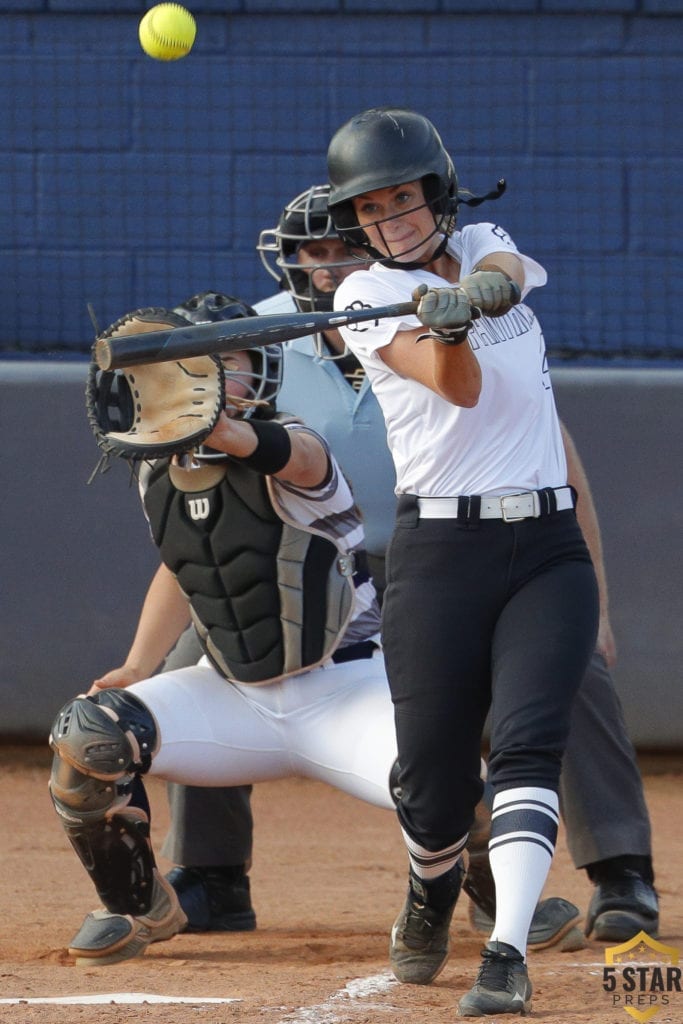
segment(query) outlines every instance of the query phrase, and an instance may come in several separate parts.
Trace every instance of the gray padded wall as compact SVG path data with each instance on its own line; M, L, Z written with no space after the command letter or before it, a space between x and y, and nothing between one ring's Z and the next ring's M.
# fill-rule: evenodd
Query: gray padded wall
M128 488L128 467L119 462L89 486L85 485L99 454L84 417L85 364L0 363L0 425L3 441L0 464L7 487L1 513L3 599L2 635L2 715L1 734L45 739L55 710L73 693L85 691L95 676L121 663L127 652L142 596L156 564L156 552L140 509L136 486Z

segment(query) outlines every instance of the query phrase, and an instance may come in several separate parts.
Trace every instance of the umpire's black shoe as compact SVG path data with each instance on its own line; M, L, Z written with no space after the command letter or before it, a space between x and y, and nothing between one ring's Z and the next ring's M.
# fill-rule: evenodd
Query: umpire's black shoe
M243 865L228 867L175 867L166 876L175 891L188 922L185 931L192 932L233 931L250 931L256 929L256 917L251 902L249 879Z
M653 886L634 870L624 869L618 876L597 881L586 918L585 932L588 937L598 940L621 943L628 940L642 930L653 938L657 938L659 927L659 907L657 893Z
M580 911L575 905L560 897L550 897L538 903L530 926L526 948L531 951L542 950L553 946L562 952L572 952L585 948L587 944L580 922ZM489 934L493 931L494 920L472 901L469 908L470 923L475 930ZM465 882L462 890L467 888Z
M502 1014L525 1014L531 1010L532 989L523 955L514 947L503 942L489 941L482 951L482 963L474 986L460 1001L458 1007L459 1015L473 1017Z
M426 885L411 874L406 901L392 928L390 947L390 964L396 980L408 984L428 984L436 978L447 962L449 949L449 927L460 890L464 871L460 860L449 871L433 883Z

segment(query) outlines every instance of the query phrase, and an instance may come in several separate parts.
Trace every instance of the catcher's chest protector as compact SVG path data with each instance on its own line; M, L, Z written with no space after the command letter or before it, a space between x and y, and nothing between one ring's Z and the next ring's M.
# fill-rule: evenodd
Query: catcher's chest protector
M272 507L264 476L232 462L190 471L178 470L163 459L153 467L144 500L152 531L163 561L174 574L190 602L193 620L205 650L215 666L224 676L246 683L268 683L311 667L328 658L337 647L351 614L354 588L349 578L342 576L337 565L339 553L333 541L282 521Z

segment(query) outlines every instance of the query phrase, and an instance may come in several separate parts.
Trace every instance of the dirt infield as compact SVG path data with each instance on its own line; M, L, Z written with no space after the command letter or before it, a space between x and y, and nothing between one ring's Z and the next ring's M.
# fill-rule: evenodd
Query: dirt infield
M94 891L55 819L46 789L50 758L46 750L0 748L3 798L0 957L0 1022L55 1024L145 1022L153 1024L384 1024L445 1024L456 1019L456 1003L475 976L482 939L468 924L466 898L455 909L450 963L434 984L424 987L397 985L387 969L388 932L405 893L406 859L394 815L353 800L320 783L297 780L256 786L254 793L256 844L252 883L259 930L249 934L183 935L151 947L142 958L110 968L76 968L64 951L86 912L97 906ZM551 1024L628 1024L650 1008L651 993L633 1002L630 1016L602 990L605 945L593 943L577 953L535 952L529 958L535 1000L531 1019ZM654 825L657 884L662 902L661 943L683 949L683 886L680 867L683 844L683 763L644 763L647 797ZM585 910L591 890L584 874L572 869L562 837L545 895L563 895ZM654 1024L683 1023L683 993L656 993ZM149 788L155 815L153 830L159 846L167 821L164 786L152 779ZM176 1002L152 1002L154 997L175 997ZM70 1003L37 1002L68 997Z

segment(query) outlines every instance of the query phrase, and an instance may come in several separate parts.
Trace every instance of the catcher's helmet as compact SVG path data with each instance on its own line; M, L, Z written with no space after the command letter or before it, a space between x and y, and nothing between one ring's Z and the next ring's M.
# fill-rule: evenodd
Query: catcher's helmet
M302 244L319 240L339 238L327 208L329 185L315 185L301 193L286 205L275 228L262 230L256 247L266 271L285 289L291 294L298 309L305 314L312 311L327 312L333 309L334 292L324 292L315 286L313 278L315 270L323 267L332 271L337 267L359 266L358 259L349 253L340 263L307 263L305 272L297 262L297 253Z
M330 184L329 210L339 234L348 244L362 247L376 259L386 260L386 255L370 245L366 234L358 225L352 199L367 192L418 180L422 183L426 204L433 213L435 222L434 234L443 234L444 240L454 231L458 202L458 183L455 168L434 126L426 117L410 110L388 107L371 109L352 118L337 131L330 144L327 155ZM403 262L397 265L407 268L409 264Z
M258 315L254 309L238 298L213 291L207 291L197 294L186 300L174 309L174 313L182 316L196 324L222 321L254 316ZM248 349L253 368L252 379L249 386L249 398L251 402L258 403L266 402L273 407L282 385L283 367L282 346L274 344ZM245 384L245 373L225 368L225 377ZM241 413L240 418L247 419L257 414L259 404L249 404Z
M206 291L192 296L172 311L196 324L247 317L256 316L256 311L240 299L235 297L212 291Z

